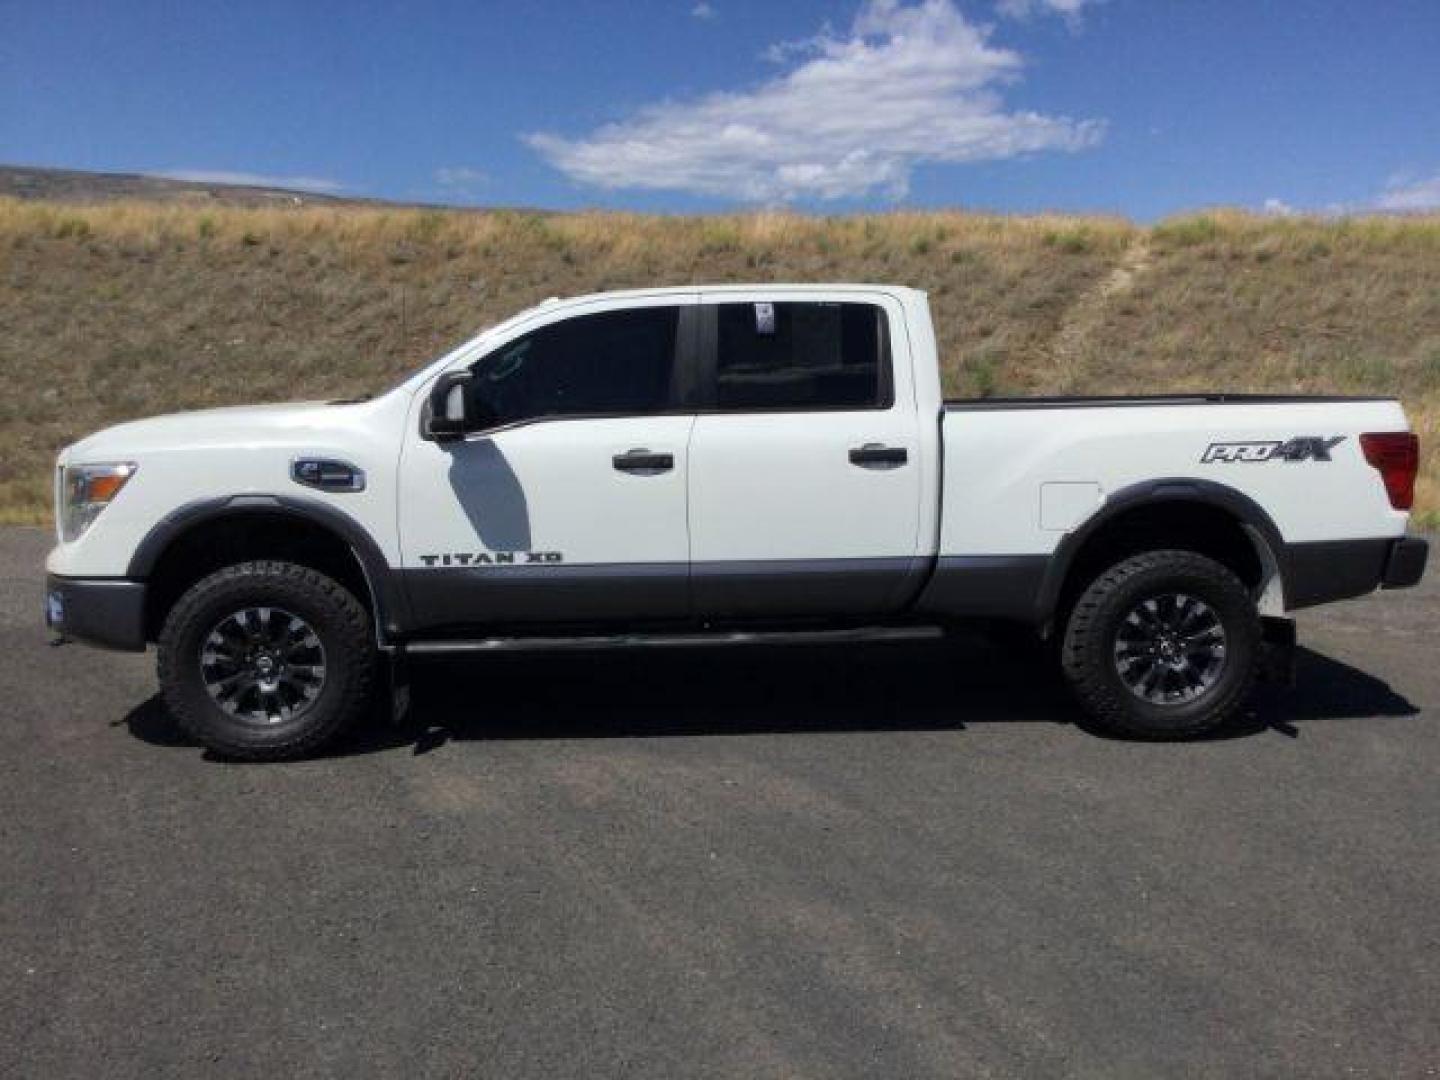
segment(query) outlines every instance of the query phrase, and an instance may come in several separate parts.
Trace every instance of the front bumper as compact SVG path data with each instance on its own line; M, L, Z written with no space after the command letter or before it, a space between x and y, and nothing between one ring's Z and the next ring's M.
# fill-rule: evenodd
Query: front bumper
M68 578L48 573L46 587L46 623L61 639L72 639L107 648L126 651L144 651L146 645L145 622L145 583L131 580Z

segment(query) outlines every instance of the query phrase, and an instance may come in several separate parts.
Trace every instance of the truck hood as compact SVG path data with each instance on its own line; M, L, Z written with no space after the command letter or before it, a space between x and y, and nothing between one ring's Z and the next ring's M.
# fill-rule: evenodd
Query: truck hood
M61 464L121 460L153 452L189 448L223 446L245 447L287 441L304 443L353 421L353 413L369 402L300 402L292 403L220 408L171 414L116 425L84 437L60 453Z

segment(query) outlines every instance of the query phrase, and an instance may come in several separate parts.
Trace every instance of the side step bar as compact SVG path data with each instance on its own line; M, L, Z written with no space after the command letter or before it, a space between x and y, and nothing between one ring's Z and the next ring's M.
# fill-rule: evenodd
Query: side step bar
M397 649L410 656L470 655L497 652L528 652L652 648L714 647L756 645L855 644L935 640L944 637L943 628L936 626L874 627L852 629L654 633L559 637L555 636L501 637L461 640L421 641L402 644Z

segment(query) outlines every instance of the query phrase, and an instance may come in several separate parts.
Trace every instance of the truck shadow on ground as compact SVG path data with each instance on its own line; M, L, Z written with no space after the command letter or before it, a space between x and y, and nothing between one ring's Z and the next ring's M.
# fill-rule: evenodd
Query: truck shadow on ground
M1052 666L1038 657L1019 657L984 640L963 640L903 645L612 651L537 655L494 655L472 660L434 660L412 663L412 706L399 725L379 715L333 748L332 757L403 749L426 754L453 740L621 738L813 732L819 734L871 731L960 730L993 723L1075 724L1101 738L1086 722ZM1302 647L1298 651L1295 687L1261 686L1244 718L1208 739L1246 737L1274 731L1295 738L1310 721L1415 716L1420 710L1382 680L1341 661ZM163 746L194 746L174 726L157 695L134 709L123 720L138 739Z

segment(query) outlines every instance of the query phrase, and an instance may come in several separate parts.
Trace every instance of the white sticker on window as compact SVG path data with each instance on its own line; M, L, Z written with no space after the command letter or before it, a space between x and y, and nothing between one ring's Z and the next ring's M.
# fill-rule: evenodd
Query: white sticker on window
M756 324L756 333L760 335L773 335L775 331L775 313L773 303L765 302L754 303Z

